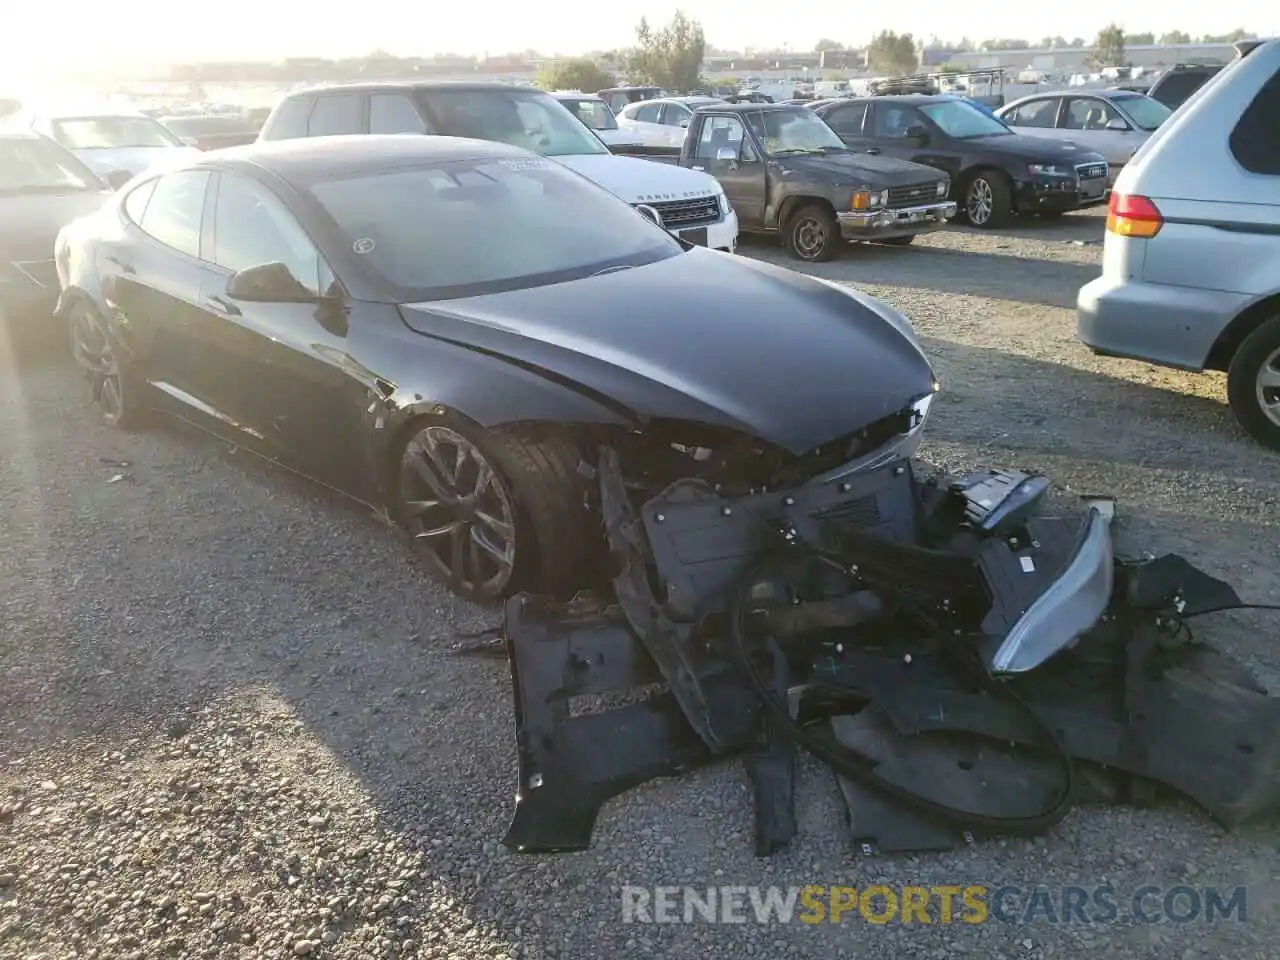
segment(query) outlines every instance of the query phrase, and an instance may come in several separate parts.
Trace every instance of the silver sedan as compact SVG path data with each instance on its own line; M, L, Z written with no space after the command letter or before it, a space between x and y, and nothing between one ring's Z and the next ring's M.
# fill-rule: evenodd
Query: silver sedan
M1110 167L1109 179L1113 184L1117 174L1154 131L1170 116L1172 111L1163 104L1141 93L1118 90L1090 90L1035 94L1010 103L996 111L997 116L1018 133L1072 141L1084 148L1099 152L1106 158Z

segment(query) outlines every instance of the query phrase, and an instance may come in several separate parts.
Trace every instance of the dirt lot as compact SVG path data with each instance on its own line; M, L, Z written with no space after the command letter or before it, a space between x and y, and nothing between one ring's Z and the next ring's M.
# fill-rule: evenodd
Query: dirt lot
M800 791L801 838L768 863L751 856L751 794L738 762L634 791L605 808L591 852L557 858L517 858L498 847L515 791L509 679L503 662L452 655L451 634L493 622L493 615L453 600L415 568L404 545L364 511L177 427L126 437L94 424L78 381L61 362L17 361L0 346L0 518L0 958L451 957L832 957L836 956L1274 958L1279 851L1275 821L1226 834L1186 805L1147 811L1081 808L1044 839L983 843L955 855L862 861L850 850L834 781L806 761ZM990 236L954 230L901 249L860 247L813 272L864 288L901 308L923 332L945 387L924 455L947 466L980 463L1036 466L1073 492L1112 492L1121 499L1120 542L1129 553L1181 551L1252 598L1280 601L1280 492L1272 457L1241 436L1224 407L1222 381L1093 357L1074 341L1074 292L1099 269L1101 217L1080 215ZM862 885L873 883L1064 889L1111 884L1120 908L1116 923L869 925L852 915L842 924L637 926L621 923L621 885ZM1246 922L1141 924L1128 915L1135 890L1182 885L1248 888ZM1202 628L1274 683L1280 676L1275 621L1243 613ZM771 244L748 243L747 255L788 262Z

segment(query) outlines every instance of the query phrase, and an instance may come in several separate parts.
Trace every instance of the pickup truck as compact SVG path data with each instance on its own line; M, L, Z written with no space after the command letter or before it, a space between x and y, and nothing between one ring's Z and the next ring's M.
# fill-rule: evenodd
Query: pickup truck
M869 241L898 245L909 245L916 235L940 229L958 209L948 198L949 176L933 168L907 161L852 152L823 120L805 106L785 104L721 104L700 106L690 122L678 162L681 166L713 175L723 187L744 232L779 235L794 258L812 262L830 260L850 241Z

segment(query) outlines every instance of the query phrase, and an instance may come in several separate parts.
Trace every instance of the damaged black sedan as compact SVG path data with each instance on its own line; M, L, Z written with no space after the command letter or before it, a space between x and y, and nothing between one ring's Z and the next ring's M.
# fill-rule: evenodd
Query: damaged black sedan
M462 596L490 600L519 592L570 593L607 558L595 472L602 445L618 454L628 495L640 503L690 476L734 495L855 474L914 451L937 384L907 320L872 297L775 267L684 244L616 198L560 166L515 148L466 140L399 137L336 137L265 144L223 151L135 182L102 211L63 230L55 254L62 289L58 311L106 421L127 428L158 407L384 511L411 533L435 572Z

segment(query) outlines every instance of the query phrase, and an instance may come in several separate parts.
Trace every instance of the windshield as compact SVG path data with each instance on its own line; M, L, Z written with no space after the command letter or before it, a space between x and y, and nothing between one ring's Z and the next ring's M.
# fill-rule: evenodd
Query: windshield
M0 138L0 193L12 193L63 192L105 189L105 185L79 161L52 142L37 137L23 138Z
M920 110L948 136L957 139L970 139L989 136L1011 134L1011 130L1000 120L971 104L961 100L945 100L921 105Z
M523 90L433 90L423 95L422 104L428 113L436 130L442 135L473 138L507 143L546 156L561 156L610 153L608 148L576 119L566 107L549 94Z
M179 116L162 118L159 122L174 134L180 137L196 137L220 134L246 133L252 130L251 125L243 118L236 116L225 116L198 115L194 116Z
M1142 130L1152 131L1158 128L1172 113L1172 109L1158 101L1146 96L1134 95L1136 96L1112 96L1112 101L1129 115L1135 124Z
M572 111L589 127L595 130L619 130L614 114L604 102L599 100L583 99L581 100L565 100L561 101L566 107Z
M384 172L318 183L310 191L335 221L344 242L407 301L464 297L584 278L609 268L637 266L682 253L683 248L672 236L613 195L599 189L560 164L532 157L503 160L467 160Z
M749 122L753 130L761 140L766 154L770 156L780 156L812 153L816 154L846 149L839 136L820 118L807 108L783 111L777 110L756 112L750 115Z
M52 123L54 138L70 150L85 150L142 147L163 147L182 146L181 140L158 122L148 117L118 116L100 116L57 120Z

